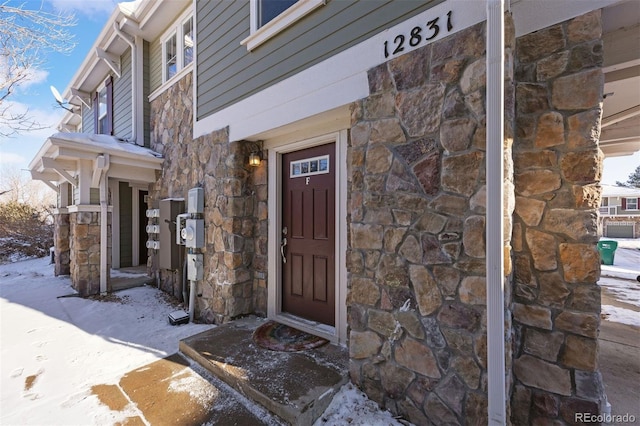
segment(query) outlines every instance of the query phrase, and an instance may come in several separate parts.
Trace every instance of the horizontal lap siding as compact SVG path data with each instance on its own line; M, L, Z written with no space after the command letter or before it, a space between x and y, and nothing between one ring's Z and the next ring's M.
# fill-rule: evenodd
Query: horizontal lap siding
M144 40L143 45L143 104L144 112L143 110L144 117L143 121L144 125L144 146L149 147L150 145L150 103L147 99L151 92L150 87L151 87L150 80L150 44Z
M152 93L162 85L162 48L160 38L157 39L149 43L149 71L150 93Z
M121 78L114 77L113 90L114 132L114 136L124 139L132 139L132 103L131 80L132 76L131 63L131 50L130 48L121 55Z
M94 113L92 108L88 108L83 105L82 108L82 132L85 133L92 134L95 132L94 117ZM93 101L89 102L90 106ZM90 95L93 97L93 94Z
M358 2L333 0L262 45L250 52L239 42L249 35L250 15L249 2L197 2L198 62L198 120L212 114L326 59L416 14L432 7L439 2L366 0Z

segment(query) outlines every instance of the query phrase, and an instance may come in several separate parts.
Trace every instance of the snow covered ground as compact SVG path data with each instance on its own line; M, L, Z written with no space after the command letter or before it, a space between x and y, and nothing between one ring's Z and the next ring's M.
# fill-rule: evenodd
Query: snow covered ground
M0 425L111 425L123 421L122 413L116 413L100 402L91 389L95 385L116 384L125 373L177 352L179 340L207 329L213 325L195 324L172 326L168 324L167 315L176 309L159 290L152 287L139 287L119 292L105 298L86 299L75 297L68 277L55 277L48 258L44 258L0 265L0 399ZM334 398L332 404L318 421L317 425L401 425L387 412L382 411L361 392L347 384Z
M166 315L177 309L168 302L163 293L152 287L141 287L119 292L105 299L82 299L75 296L68 277L55 277L48 257L0 265L0 395L0 424L15 425L103 425L116 424L121 420L90 391L93 385L116 383L127 372L177 352L179 340L207 329L213 325L191 324L175 327L168 324ZM600 285L622 302L638 308L632 309L603 305L602 310L606 320L640 326L640 284L634 279L640 272L640 240L620 240L613 266L603 265ZM387 412L382 411L362 393L351 385L346 385L334 398L332 403L315 425L402 425Z
M614 240L618 242L618 247L615 252L613 265L602 265L601 270L601 278L598 284L616 297L617 300L626 304L637 307L635 309L628 309L624 307L608 305L602 305L601 311L604 318L608 321L617 322L640 327L640 282L637 281L637 277L640 276L640 239L614 239L606 238L606 240Z

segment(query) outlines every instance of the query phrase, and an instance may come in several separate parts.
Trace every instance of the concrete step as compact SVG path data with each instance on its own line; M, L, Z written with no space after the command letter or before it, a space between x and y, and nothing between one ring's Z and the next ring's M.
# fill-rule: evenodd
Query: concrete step
M265 349L255 344L252 338L253 331L265 322L264 318L248 317L212 329L180 341L179 350L211 373L237 390L243 395L261 405L290 424L310 426L325 410L340 387L348 381L348 354L346 348L328 344L312 350L301 352L277 352Z
M253 425L276 426L282 423L265 410L259 410L250 402L232 390L225 384L202 371L193 370L189 361L179 354L175 354L128 372L120 380L118 384L103 384L93 386L91 390L101 403L114 412L114 418L124 418L123 422L117 424L136 425L172 425L195 426L205 425L228 426L240 426Z

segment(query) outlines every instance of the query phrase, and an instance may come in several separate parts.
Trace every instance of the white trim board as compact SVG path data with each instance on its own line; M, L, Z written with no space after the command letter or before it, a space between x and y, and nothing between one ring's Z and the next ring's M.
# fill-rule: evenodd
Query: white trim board
M348 131L342 130L334 133L317 136L308 135L306 139L300 139L296 142L271 142L269 150L268 175L269 188L268 199L269 230L268 235L268 280L267 317L295 327L312 334L318 335L338 344L345 345L347 341L347 301L346 238L347 230L346 216L347 209L346 158ZM335 327L313 322L282 312L282 278L279 248L281 223L282 219L281 210L282 200L281 196L282 180L282 154L319 145L335 142L336 202L335 212L336 216L335 237L335 281L336 285L335 300Z

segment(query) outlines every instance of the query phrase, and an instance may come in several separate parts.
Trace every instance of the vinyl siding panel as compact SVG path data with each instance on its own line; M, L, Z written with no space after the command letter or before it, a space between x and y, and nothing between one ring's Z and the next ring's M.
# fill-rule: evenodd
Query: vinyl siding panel
M149 70L150 92L151 93L158 89L162 84L162 50L161 39L160 37L155 40L149 43Z
M130 48L121 55L121 78L114 78L113 91L114 136L124 139L132 139L132 95L131 88L132 74L131 51Z
M197 118L201 119L318 63L396 24L441 2L436 0L430 2L405 0L401 1L382 0L339 1L334 0L323 6L251 52L247 51L245 46L240 45L240 41L249 35L250 15L249 2L197 2L198 78Z
M150 44L144 40L143 45L143 113L144 117L143 121L144 125L144 147L150 147L150 103L147 99L151 92L150 75Z
M88 108L82 104L82 132L91 134L95 133L94 113L92 108Z
M90 188L89 193L90 197L89 204L94 205L99 205L100 203L100 192L99 188ZM73 188L73 204L79 204L79 200L80 196L79 193L79 189L76 185Z
M120 223L119 227L120 245L120 267L127 267L132 266L132 190L127 182L119 182L119 187Z

